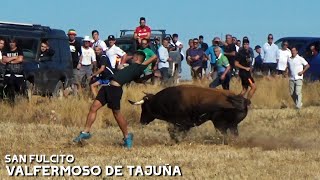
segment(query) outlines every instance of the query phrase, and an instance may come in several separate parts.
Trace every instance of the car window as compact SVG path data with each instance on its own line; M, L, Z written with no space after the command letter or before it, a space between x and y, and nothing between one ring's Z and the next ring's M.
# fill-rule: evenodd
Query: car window
M30 59L34 60L36 57L38 50L39 43L39 39L32 38L18 37L14 37L17 41L17 46L22 49L24 56L24 60L30 60ZM8 44L6 48L9 48L9 46ZM8 42L9 39L8 38L6 42Z
M49 42L50 49L54 50L55 52L53 56L50 58L54 61L60 61L60 55L59 40L57 39L48 39L48 44Z
M300 50L305 44L306 46L307 41L306 40L294 39L288 39L290 40L285 39L281 39L275 42L275 44L280 48L278 49L282 48L281 45L284 40L287 40L289 45L289 47L295 46Z
M133 42L124 42L118 41L120 42L116 42L116 45L124 51L129 54L132 54L135 50L135 46Z

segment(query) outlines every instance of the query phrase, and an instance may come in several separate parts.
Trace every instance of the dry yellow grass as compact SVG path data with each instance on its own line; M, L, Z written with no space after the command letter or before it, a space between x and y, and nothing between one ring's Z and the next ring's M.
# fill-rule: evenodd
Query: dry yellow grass
M167 164L180 166L183 174L179 179L320 179L320 130L320 109L319 105L320 99L320 83L305 85L303 91L304 108L299 111L295 110L288 93L288 81L281 79L276 81L257 80L258 89L252 101L253 107L246 118L240 125L240 136L238 140L227 146L219 145L219 136L210 122L206 123L199 127L193 128L184 140L179 144L175 144L170 140L166 122L156 121L145 127L139 125L140 108L128 104L126 99L139 100L143 95L142 91L151 92L157 92L163 88L153 86L135 85L125 89L122 101L122 110L129 123L130 129L135 134L134 148L128 151L120 147L122 135L109 110L105 107L100 111L92 130L93 136L83 147L70 143L83 127L90 104L89 98L81 98L69 97L64 100L40 98L34 98L30 104L23 100L13 109L2 103L0 107L1 118L0 125L0 154L1 160L0 179L8 179L7 173L5 169L4 158L5 154L73 154L76 159L75 165L99 165L103 167L107 165L162 165ZM240 92L240 84L237 80L233 80L231 88L236 92ZM284 109L279 108L284 104L290 107ZM125 178L129 177L125 170ZM207 82L201 85L207 86ZM142 177L134 177L138 180Z

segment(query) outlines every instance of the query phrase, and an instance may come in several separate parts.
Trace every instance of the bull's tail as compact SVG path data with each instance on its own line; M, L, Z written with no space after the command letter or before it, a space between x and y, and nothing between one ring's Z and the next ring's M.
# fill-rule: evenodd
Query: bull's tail
M231 103L235 108L235 109L240 110L242 111L247 109L247 106L251 104L251 101L248 99L247 99L240 95L229 95L231 96L227 96L227 101Z

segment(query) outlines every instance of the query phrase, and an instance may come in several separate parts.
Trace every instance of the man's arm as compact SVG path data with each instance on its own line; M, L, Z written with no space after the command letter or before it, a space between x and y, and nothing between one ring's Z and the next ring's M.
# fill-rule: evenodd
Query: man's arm
M224 55L231 56L236 56L236 51L233 51L229 53L225 52L224 51Z
M154 54L152 57L142 63L144 65L148 65L152 63L157 59L157 55Z
M145 39L150 39L151 35L151 32L147 32L147 37L146 35Z
M301 62L304 67L303 71L299 72L298 75L300 76L304 74L310 67L310 66L307 61L303 58L302 57Z
M96 72L92 74L92 77L96 76L100 74L104 71L106 66L105 65L101 65L101 66Z
M235 66L241 69L248 71L250 71L250 67L245 67L240 64L238 60L235 60Z
M18 58L16 57L7 57L5 54L3 57L3 63L8 63L15 60L16 59Z

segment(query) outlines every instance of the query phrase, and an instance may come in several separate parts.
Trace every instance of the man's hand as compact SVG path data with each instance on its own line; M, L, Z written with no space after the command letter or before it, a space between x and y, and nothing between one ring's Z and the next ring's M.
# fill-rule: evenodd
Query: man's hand
M251 69L250 67L246 67L245 70L249 72Z
M222 81L225 80L226 77L223 73L223 76L222 74L220 78Z
M80 62L77 66L78 71L81 67L81 66Z
M170 56L168 59L169 62L173 61L173 60Z
M301 76L303 75L303 72L299 72L298 75Z

